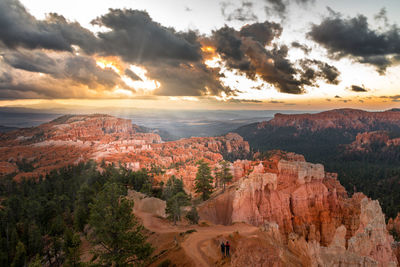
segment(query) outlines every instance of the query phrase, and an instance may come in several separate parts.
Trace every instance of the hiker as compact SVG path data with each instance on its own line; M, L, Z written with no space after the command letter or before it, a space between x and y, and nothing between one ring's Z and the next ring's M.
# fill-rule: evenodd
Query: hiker
M221 252L224 259L225 256L225 245L223 241L220 246L221 248Z
M225 248L227 258L228 257L230 256L230 245L228 241L226 241Z

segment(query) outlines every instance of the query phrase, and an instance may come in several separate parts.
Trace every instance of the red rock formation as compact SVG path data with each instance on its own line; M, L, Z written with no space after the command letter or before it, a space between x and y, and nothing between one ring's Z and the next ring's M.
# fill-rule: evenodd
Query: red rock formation
M388 133L385 131L373 131L371 132L366 132L357 134L356 139L355 141L348 145L346 147L347 152L369 152L373 150L372 146L376 145L387 148L387 147L396 146L400 146L400 138L394 138L390 139Z
M387 227L388 231L393 232L393 234L400 238L400 213L398 213L395 219L391 218L388 220Z
M322 165L309 163L302 161L288 161L280 159L277 164L277 172L266 172L269 168L256 168L248 177L244 177L234 184L224 193L217 195L199 207L199 213L202 219L219 224L230 224L236 222L244 222L257 226L263 226L270 223L275 223L285 241L293 251L304 257L303 262L308 262L312 266L323 266L339 254L343 257L334 261L338 262L354 264L361 262L371 262L372 266L396 266L397 261L391 246L393 240L385 227L384 216L377 201L371 201L361 193L355 194L352 198L348 198L344 189L331 173L326 174Z
M193 188L195 176L197 171L196 162L203 158L213 166L223 159L223 155L243 156L250 152L249 145L237 134L232 133L219 137L192 138L169 142L162 142L160 136L154 133L139 133L134 130L138 127L133 125L130 120L117 118L107 115L94 114L96 115L73 116L67 115L36 127L16 131L0 135L0 175L11 173L18 173L16 179L23 177L37 177L46 173L50 170L92 159L99 162L103 160L107 163L121 163L134 170L142 168L150 168L152 164L159 166L170 173L172 168L176 176L183 177L184 183L188 191ZM248 171L250 163L236 163L236 174L237 180ZM23 161L30 166L34 171L18 169L17 165ZM171 176L162 175L155 180L166 180Z
M353 109L337 109L314 114L276 114L272 120L264 122L258 124L257 128L260 129L265 127L268 125L282 127L291 126L300 129L307 129L314 131L330 128L354 129L368 131L378 124L390 124L400 126L400 112L392 110L381 112L370 112Z

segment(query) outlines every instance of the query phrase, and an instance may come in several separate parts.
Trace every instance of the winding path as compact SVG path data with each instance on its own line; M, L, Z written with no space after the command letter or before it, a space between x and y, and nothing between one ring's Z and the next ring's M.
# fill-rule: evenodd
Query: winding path
M190 229L196 229L197 232L192 233L180 244L185 252L192 260L195 266L204 267L214 265L210 261L210 257L207 256L204 250L206 250L208 245L206 242L220 235L229 235L236 231L237 231L243 236L248 236L253 234L259 228L242 223L238 223L229 226L217 225L206 226L204 227L196 225L174 226L156 217L149 213L139 211L134 214L141 219L144 226L149 230L158 233L184 232ZM219 254L219 251L215 252Z

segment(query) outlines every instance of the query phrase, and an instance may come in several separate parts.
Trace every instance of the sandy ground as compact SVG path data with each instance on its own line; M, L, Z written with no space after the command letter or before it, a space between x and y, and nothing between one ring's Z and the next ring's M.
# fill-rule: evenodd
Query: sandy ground
M224 236L228 236L238 232L242 236L252 236L259 228L242 223L236 223L233 225L228 226L218 225L212 225L208 223L204 225L192 225L182 224L175 226L171 223L165 220L153 216L152 214L143 212L135 212L136 216L141 219L144 226L148 230L157 234L176 233L178 234L194 228L197 232L189 233L182 241L178 240L185 254L190 258L192 263L191 266L215 266L215 262L219 260L221 257L218 244L215 240L224 240Z

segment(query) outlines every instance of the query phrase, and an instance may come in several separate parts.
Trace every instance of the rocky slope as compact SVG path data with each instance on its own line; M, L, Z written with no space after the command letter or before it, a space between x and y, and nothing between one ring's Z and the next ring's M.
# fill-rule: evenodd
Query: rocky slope
M230 225L236 222L243 222L264 228L278 242L284 247L300 257L306 266L397 266L397 259L392 248L393 238L386 229L384 216L378 202L369 199L360 192L349 198L346 192L337 180L335 175L324 171L323 164L313 164L297 159L284 159L261 162L263 168L256 168L247 176L240 179L228 189L201 205L199 211L201 218L216 224ZM237 266L245 262L251 262L251 258L246 256L246 244L241 255L238 259L233 259Z
M307 129L313 131L317 131L329 128L350 129L354 129L360 131L369 131L379 127L379 128L386 127L400 127L400 112L397 110L390 110L382 112L370 112L354 109L337 109L314 114L276 114L272 120L258 124L256 128L260 129L268 125L279 127L286 127L291 126L297 129Z
M138 126L132 124L131 120L116 118L108 115L98 114L91 115L66 115L37 127L21 129L11 132L0 134L0 175L17 173L16 179L23 177L37 177L45 174L51 170L75 163L92 159L98 162L104 161L108 163L120 163L131 169L136 170L157 166L167 172L155 178L159 180L166 180L172 175L185 177L185 183L188 189L192 188L194 178L197 171L196 162L203 157L213 166L223 159L223 155L232 157L245 156L250 152L249 144L242 139L238 134L231 133L220 137L192 138L169 142L163 142L158 134L138 132Z
M358 191L364 192L368 196L379 200L386 215L393 218L400 210L400 206L392 204L400 201L400 195L396 193L400 190L400 171L398 167L400 163L400 111L396 109L380 112L370 112L352 109L337 109L314 114L298 114L292 115L276 114L272 120L260 123L252 124L239 128L235 131L248 141L254 150L263 152L275 149L290 151L304 155L310 161L323 163L328 171L338 172L340 181L351 194Z
M365 132L357 134L355 141L346 147L347 152L353 152L357 151L362 152L372 152L377 150L388 149L400 146L400 137L392 138L390 137L388 131L373 131L371 132Z
M303 154L308 158L315 160L323 158L328 153L337 152L339 145L348 144L356 140L356 135L367 132L382 131L386 131L398 134L400 133L400 112L397 110L390 110L382 112L370 112L352 109L337 109L319 113L311 114L276 114L272 120L259 123L251 124L239 128L235 131L249 141L251 146L255 149L260 150L280 149ZM392 142L398 142L397 139Z

